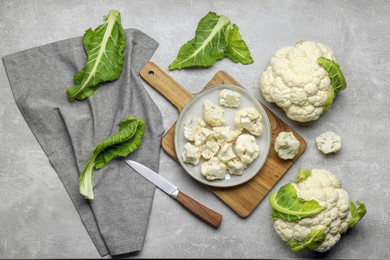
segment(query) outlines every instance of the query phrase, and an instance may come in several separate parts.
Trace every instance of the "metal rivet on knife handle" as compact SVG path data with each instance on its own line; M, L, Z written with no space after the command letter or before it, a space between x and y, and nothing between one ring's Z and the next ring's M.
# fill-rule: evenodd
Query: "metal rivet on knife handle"
M184 193L179 191L178 195L177 195L176 199L182 206L201 219L208 224L214 227L214 228L218 228L220 225L222 221L222 215L212 210L198 202L193 199Z

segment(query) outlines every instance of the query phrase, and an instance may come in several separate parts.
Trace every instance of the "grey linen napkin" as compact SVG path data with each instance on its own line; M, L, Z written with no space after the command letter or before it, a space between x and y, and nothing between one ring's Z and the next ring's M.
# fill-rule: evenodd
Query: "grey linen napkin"
M144 88L138 72L152 56L158 45L153 39L138 30L126 29L127 43L125 63L120 78L116 81L103 84L89 100L68 102L65 89L74 84L73 77L85 64L86 56L82 42L82 37L74 38L38 47L3 57L3 61L16 103L26 121L63 183L99 253L103 256L107 254L116 255L138 251L142 249L150 213L155 187L145 180L124 163L123 159L115 159L103 169L95 171L93 178L95 199L89 203L79 192L79 176L96 144L119 130L118 123L131 115L144 118L147 126L141 146L133 153L129 157L144 164L157 171L159 166L160 144L163 132L162 121L160 112Z

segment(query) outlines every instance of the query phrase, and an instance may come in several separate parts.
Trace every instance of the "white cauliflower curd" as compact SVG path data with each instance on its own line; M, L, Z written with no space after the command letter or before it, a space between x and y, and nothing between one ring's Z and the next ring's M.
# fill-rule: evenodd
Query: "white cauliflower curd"
M201 157L201 152L200 148L190 143L186 143L184 147L184 149L182 153L182 158L184 162L196 165L199 163L200 155Z
M225 177L226 169L226 165L220 161L217 157L212 157L211 159L205 162L201 165L201 174L208 180L224 179Z
M268 102L273 102L284 110L290 119L300 122L305 122L317 120L323 112L330 108L335 97L340 91L346 88L346 81L336 61L335 53L327 46L323 44L310 41L300 41L294 46L288 46L277 51L272 57L268 65L261 76L260 85L261 93Z
M215 139L212 139L207 141L200 147L201 151L201 154L204 159L209 159L215 156L219 150L220 147L218 143Z
M223 125L225 123L224 112L223 108L217 105L213 104L209 101L207 100L204 104L203 109L203 113L204 121L211 126L214 127Z
M234 142L237 138L242 132L242 130L236 129L233 130L230 126L220 126L218 127L214 127L213 130L214 133L214 137L221 146L226 143L229 142Z
M252 107L249 107L238 110L235 114L234 119L234 123L238 129L242 130L244 129L251 133L252 135L259 136L262 134L263 130L263 126L261 121L262 117L260 113L256 108Z
M297 139L293 134L292 132L280 132L277 137L275 141L274 148L280 158L285 160L292 159L298 154L298 148L299 150L300 143Z
M226 163L227 170L230 174L235 175L243 175L244 171L247 166L247 165L243 163L240 159L240 158L237 157L230 160Z
M238 108L240 105L240 94L234 91L232 91L228 89L223 89L220 93L220 104L224 106L225 107L234 108Z
M235 145L235 150L237 154L243 163L248 164L252 163L255 158L259 155L259 147L254 136L247 134L241 134L237 139Z
M324 169L319 169L305 170L299 169L297 180L284 186L276 193L271 194L270 199L270 203L273 209L272 216L275 230L282 240L286 242L290 247L295 252L305 248L309 248L319 252L325 252L331 249L340 239L342 234L346 233L348 229L352 228L365 215L366 211L365 205L357 200L358 209L350 200L347 192L342 188L341 183L334 174Z
M194 136L197 130L206 126L206 124L202 119L198 118L192 118L186 122L184 128L184 135L186 139L190 141L194 141Z
M341 140L340 136L336 135L334 132L328 131L329 132L325 132L316 138L316 142L318 150L325 154L334 153L336 153L340 151L342 146L341 144Z

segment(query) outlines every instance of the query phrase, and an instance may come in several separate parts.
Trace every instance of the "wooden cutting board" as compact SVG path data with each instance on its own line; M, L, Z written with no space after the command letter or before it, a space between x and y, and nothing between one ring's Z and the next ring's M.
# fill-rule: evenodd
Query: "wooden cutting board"
M237 186L225 188L221 188L204 185L241 217L248 217L267 194L286 172L291 165L300 157L305 150L307 145L304 139L296 132L267 108L266 106L259 101L263 106L269 118L272 132L272 140L271 149L266 163L256 176L247 182ZM160 68L156 64L149 62L144 66L140 72L141 77L169 101L181 112L187 102L195 95L189 92L169 76ZM298 155L292 160L281 160L273 148L276 137L281 131L293 132L301 144ZM175 123L166 133L163 137L162 142L162 147L171 157L177 161L177 157L175 152L174 141ZM229 84L241 86L234 78L224 71L219 71L207 84L205 88L221 84Z

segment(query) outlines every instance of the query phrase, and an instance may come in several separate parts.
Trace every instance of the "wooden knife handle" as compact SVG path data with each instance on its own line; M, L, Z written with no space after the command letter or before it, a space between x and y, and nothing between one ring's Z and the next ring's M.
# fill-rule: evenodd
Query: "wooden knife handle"
M140 75L143 79L163 96L178 109L180 113L186 104L194 95L186 90L185 88L178 83L153 62L147 62L144 66L140 71Z
M198 202L193 199L184 193L179 191L178 196L177 194L176 200L185 208L196 216L215 228L219 227L222 221L222 215L212 210Z

